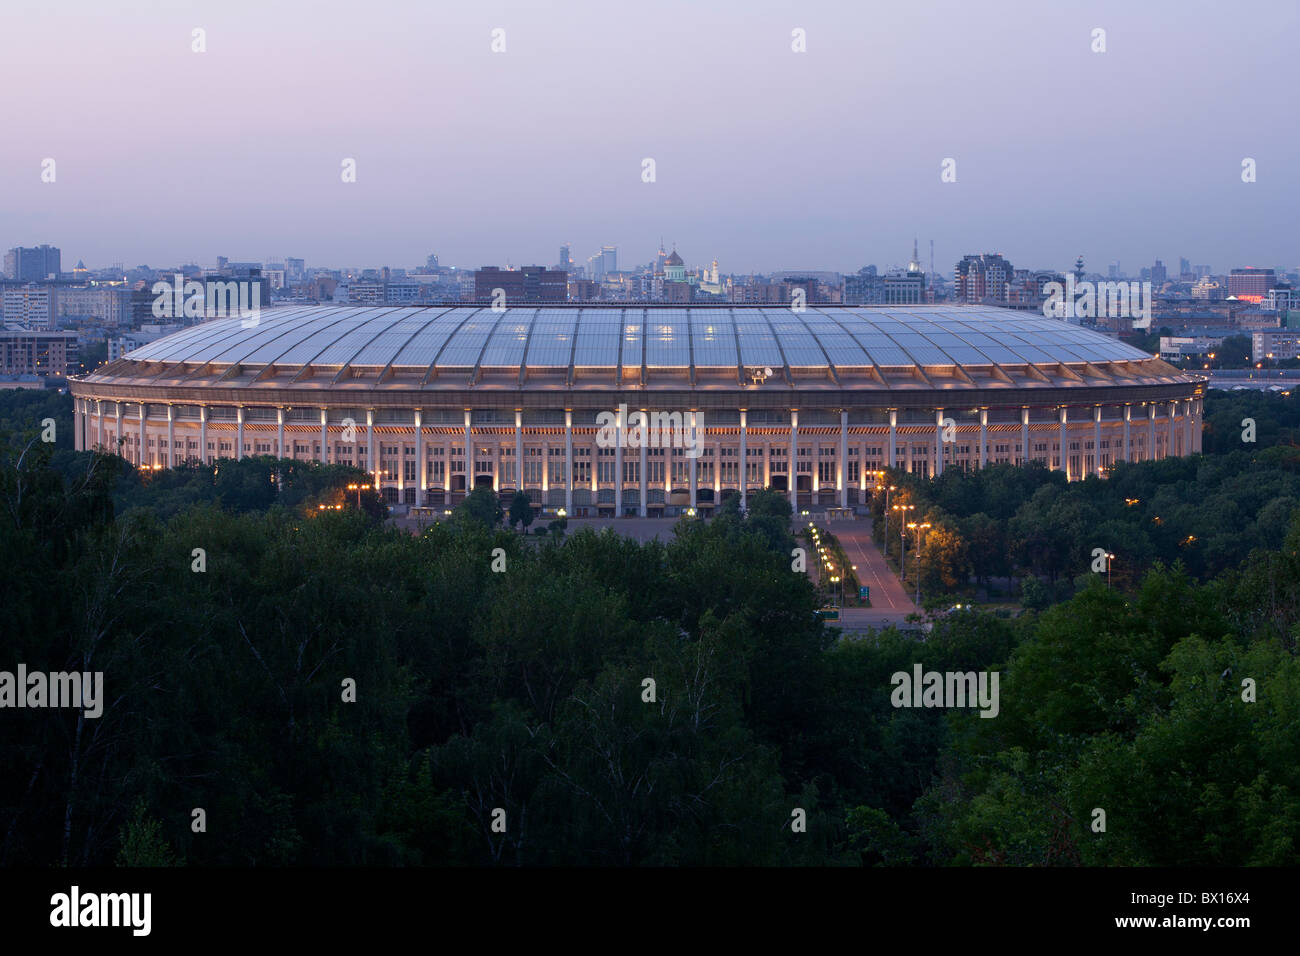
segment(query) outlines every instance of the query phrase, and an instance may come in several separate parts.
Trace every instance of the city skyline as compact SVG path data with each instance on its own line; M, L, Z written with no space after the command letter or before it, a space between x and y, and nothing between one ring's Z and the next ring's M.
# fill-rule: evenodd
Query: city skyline
M555 256L540 255L534 259L499 255L481 262L446 262L439 253L417 253L402 261L365 261L350 255L336 261L310 262L302 256L280 254L253 256L214 254L209 256L179 255L155 262L134 262L119 258L104 262L86 262L83 256L68 252L62 244L44 239L27 247L17 242L7 248L33 248L48 245L63 253L62 275L71 275L75 263L89 272L105 272L119 266L125 272L145 268L156 271L193 266L205 269L219 268L222 261L264 265L303 260L307 270L370 271L391 268L412 272L425 268L428 260L438 260L439 267L471 272L488 266L513 270L535 266L556 267ZM1118 266L1121 275L1136 275L1160 263L1172 280L1184 273L1226 275L1235 268L1275 268L1281 273L1299 270L1300 266L1286 259L1274 261L1261 257L1224 264L1202 265L1204 257L1194 252L1192 257L1163 255L1128 263L1112 258L1091 259L1078 255L1061 262L1044 262L1030 253L1021 258L987 246L974 246L948 259L935 251L934 274L951 280L954 267L969 255L1000 254L1014 261L1023 261L1025 269L1070 271L1082 257L1087 274L1106 275L1108 269ZM869 266L882 270L907 268L910 257L864 261L851 269L827 269L816 263L798 263L759 271L725 267L725 260L716 254L693 255L686 246L686 269L705 268L715 259L719 262L719 274L741 276L804 272L838 272L847 277ZM622 259L616 272L635 273L655 264L655 253L643 258L631 256ZM928 251L920 254L921 271L931 273ZM571 260L574 270L581 270L587 260L575 254ZM683 252L677 243L664 243L663 250ZM1189 270L1176 269L1180 259L1188 263ZM624 249L619 243L604 248ZM563 248L570 243L556 243Z
M1008 3L994 17L950 3L865 10L844 3L797 11L775 4L718 3L705 10L672 1L632 14L582 4L562 19L521 4L438 11L398 2L373 11L379 29L357 32L352 8L336 3L255 11L261 30L248 31L249 3L154 12L141 4L110 13L81 1L55 10L24 2L25 33L0 38L0 63L15 85L41 76L45 96L13 104L0 165L9 244L78 241L70 260L156 264L247 248L281 248L314 262L419 263L430 250L459 265L550 263L561 235L580 258L614 240L627 263L647 260L661 234L693 264L720 258L736 274L814 267L852 273L866 263L905 263L910 236L936 239L936 268L977 250L1060 269L1081 254L1088 263L1174 261L1194 246L1194 261L1295 265L1284 210L1297 208L1300 141L1277 82L1300 21L1293 3L1247 2L1233 12L1249 30L1216 32L1184 5L1100 3L1065 13ZM338 70L318 69L323 49L336 51ZM355 161L355 182L342 182L341 164ZM1241 178L1245 158L1256 162L1255 182ZM955 159L955 182L940 179L947 159ZM55 181L41 181L46 159L54 159ZM1094 52L1096 29L1105 29L1105 52ZM654 159L654 182L643 182L646 158Z

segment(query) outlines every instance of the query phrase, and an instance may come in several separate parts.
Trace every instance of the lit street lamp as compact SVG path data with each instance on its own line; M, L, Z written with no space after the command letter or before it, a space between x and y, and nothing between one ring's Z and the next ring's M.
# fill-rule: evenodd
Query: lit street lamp
M884 532L882 539L886 544L887 548L889 515L890 509L889 501L891 492L896 489L896 485L890 485L886 487L886 499L884 511L885 519L886 518Z
M916 509L914 505L896 505L891 509L900 512L900 570L901 580L905 580L905 563L904 559L905 545L905 525L908 511Z
M921 530L931 528L930 522L922 523L910 522L907 527L916 531L916 544L915 548L916 564L916 603L919 608L920 605L920 578L919 574L920 542Z

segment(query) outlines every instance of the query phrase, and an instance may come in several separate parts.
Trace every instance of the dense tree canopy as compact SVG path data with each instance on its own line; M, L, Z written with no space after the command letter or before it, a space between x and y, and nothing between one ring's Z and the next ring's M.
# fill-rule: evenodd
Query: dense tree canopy
M1043 469L1000 469L905 488L951 541L922 556L922 572L940 589L963 567L992 578L1026 566L1068 581L1098 535L1129 562L1127 583L1108 589L1097 574L1071 598L1012 621L976 611L943 617L923 641L889 629L870 639L840 640L819 621L809 577L791 570L791 510L781 494L751 495L746 515L731 498L711 521L683 520L670 540L641 544L611 532L525 538L504 528L493 497L413 536L386 525L347 489L350 473L263 459L140 476L113 459L42 443L32 418L9 407L0 464L1 670L104 672L104 714L93 719L74 709L0 708L0 864L513 865L580 864L1291 864L1300 849L1300 513L1295 460L1281 447L1121 467L1109 481L1065 484ZM1000 674L999 716L984 720L975 709L894 707L892 675L922 670ZM1177 546L1190 527L1205 551ZM194 808L206 811L207 832L191 829Z

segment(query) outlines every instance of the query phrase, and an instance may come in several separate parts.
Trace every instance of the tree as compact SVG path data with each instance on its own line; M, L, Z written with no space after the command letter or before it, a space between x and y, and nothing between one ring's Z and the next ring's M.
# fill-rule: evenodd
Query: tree
M125 867L162 867L177 866L181 863L163 835L161 822L148 816L144 800L137 801L133 819L120 830L121 847L117 859L118 865Z
M502 511L498 496L490 487L482 486L476 488L462 501L457 510L459 514L488 528L495 528L502 521Z
M511 526L521 525L525 531L534 520L534 516L531 502L527 494L521 491L516 491L511 501L509 512L509 521Z

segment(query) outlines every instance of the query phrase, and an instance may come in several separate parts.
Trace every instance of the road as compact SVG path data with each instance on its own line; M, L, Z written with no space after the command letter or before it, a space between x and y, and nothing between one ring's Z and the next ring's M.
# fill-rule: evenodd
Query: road
M852 564L857 566L857 575L860 583L869 587L872 608L845 608L841 613L841 622L846 630L877 627L887 622L901 624L908 615L919 611L908 592L888 565L883 555L871 539L869 519L839 519L820 525L836 536Z

